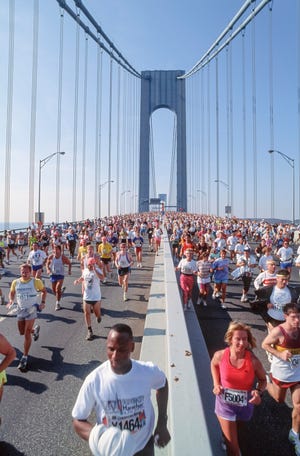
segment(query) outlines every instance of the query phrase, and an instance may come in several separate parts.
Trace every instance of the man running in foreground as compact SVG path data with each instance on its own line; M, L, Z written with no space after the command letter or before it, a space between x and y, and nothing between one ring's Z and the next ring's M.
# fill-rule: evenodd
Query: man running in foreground
M155 388L158 408L158 418L156 427L154 431L155 441L160 448L168 444L170 436L167 426L167 418L168 384L164 373L156 366L151 363L132 360L130 356L134 349L133 337L131 328L125 324L117 324L112 327L107 337L107 352L108 360L104 362L87 376L81 388L72 412L73 422L74 427L79 436L85 440L91 439L94 433L92 424L87 421L93 409L96 411L97 426L105 424L108 428L115 426L122 430L130 430L133 439L135 444L135 448L132 454L140 456L154 456L154 440L153 436L154 420L154 412L151 400L151 390Z

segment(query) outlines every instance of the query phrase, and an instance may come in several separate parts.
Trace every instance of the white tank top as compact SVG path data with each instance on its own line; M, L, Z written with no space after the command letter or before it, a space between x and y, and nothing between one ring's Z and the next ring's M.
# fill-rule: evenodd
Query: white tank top
M19 279L18 279L15 287L17 304L19 309L22 310L28 309L32 308L33 305L37 303L37 292L35 288L35 283L33 278L29 281L24 283Z
M52 274L59 275L64 275L64 265L62 259L62 257L56 258L55 255L52 259L51 266L51 270Z

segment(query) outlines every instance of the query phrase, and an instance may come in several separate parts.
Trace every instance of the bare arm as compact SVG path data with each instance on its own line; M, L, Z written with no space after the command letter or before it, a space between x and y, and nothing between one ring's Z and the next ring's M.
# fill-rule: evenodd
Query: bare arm
M220 373L219 365L223 355L224 351L225 350L220 350L215 353L211 361L211 371L213 382L213 394L218 395L222 392L223 388L221 384Z
M281 330L277 327L275 327L267 336L263 341L262 344L262 348L277 357L283 360L287 360L292 356L291 352L288 351L290 350L285 350L281 352L277 350L273 347L278 343L280 343L280 339L282 335Z
M73 419L73 426L76 433L84 440L88 441L90 433L93 427L93 425L89 422L87 420L83 420Z
M171 438L167 426L167 414L168 392L168 383L166 378L166 382L163 388L158 389L156 392L156 397L158 409L158 418L156 427L154 432L154 436L158 436L157 440L157 444L159 447L163 447L167 445Z
M13 361L16 357L16 352L15 350L5 337L1 334L0 335L0 351L3 356L4 354L4 357L1 362L0 365L0 372L1 372L9 366Z

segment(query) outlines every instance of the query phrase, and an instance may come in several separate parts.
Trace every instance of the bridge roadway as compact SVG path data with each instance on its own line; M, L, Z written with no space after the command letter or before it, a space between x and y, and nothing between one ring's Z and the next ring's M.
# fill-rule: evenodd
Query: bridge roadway
M102 322L98 325L95 319L92 323L95 337L94 341L85 341L87 331L84 324L81 303L80 285L74 286L72 281L80 276L80 268L78 263L73 264L71 276L66 276L65 283L66 287L60 311L54 311L55 298L50 291L50 282L46 275L45 281L48 291L46 308L40 313L38 318L41 329L39 340L32 343L29 360L31 369L26 373L21 373L17 368L17 359L8 369L8 383L5 387L4 395L0 411L3 423L0 430L0 456L12 455L37 456L87 456L91 454L87 445L73 431L71 420L71 411L78 392L83 380L90 371L106 359L105 341L110 327L117 322L125 322L132 327L135 338L134 358L139 358L149 295L154 259L154 254L148 252L146 247L142 269L133 269L130 280L127 302L123 302L122 290L115 281L102 286L102 303L103 315ZM16 318L7 316L6 307L0 306L1 330L16 349L18 358L22 354L23 340L18 334ZM18 276L18 267L23 261L13 259L8 268L8 275L3 276L0 285L6 298L11 281Z
M73 280L80 275L79 264L73 264L72 276L65 279L66 289L63 300L62 311L54 312L54 296L49 292L47 299L47 307L40 315L41 334L38 342L33 342L30 354L30 370L24 375L17 370L17 359L8 369L9 380L6 386L0 411L3 421L1 428L0 455L49 456L67 455L82 456L90 455L87 445L75 435L72 428L70 414L76 395L85 376L102 361L106 360L105 341L110 327L116 322L125 321L132 326L135 336L136 347L133 357L139 358L143 336L147 335L148 343L155 339L144 325L152 277L153 264L161 264L167 261L162 252L156 257L145 247L143 269L134 269L131 277L129 291L129 302L123 303L121 291L114 281L102 286L102 305L104 317L101 324L93 323L95 338L92 342L85 341L86 330L81 309L81 298L79 290L73 286ZM258 348L254 350L268 371L269 367L264 351L259 347L266 334L265 325L260 315L251 312L248 305L240 302L241 282L231 282L228 288L228 311L222 310L217 302L210 300L207 309L195 305L195 309L185 314L187 327L194 324L197 316L210 356L217 350L224 346L223 337L231 319L240 319L250 324L258 343ZM264 392L262 406L255 408L254 419L246 426L241 436L242 456L292 456L294 452L287 440L291 419L291 407L290 398L283 404L279 405ZM18 356L20 356L23 342L17 331L15 318L7 316L6 309L0 306L1 331L16 348ZM219 433L217 421L208 415L208 429L213 435L211 452L201 451L197 448L200 436L195 436L195 451L188 450L180 453L184 456L220 454L218 438ZM21 261L12 261L8 275L3 276L0 284L6 298L10 282L18 275L18 267ZM206 383L211 392L211 382L208 364L197 369L197 361L194 355L199 384ZM184 429L170 429L174 443L175 435L185 439ZM209 395L204 400L204 408L208 406L213 408L213 397ZM296 285L299 281L298 272L294 270L291 283ZM173 454L169 444L169 450L158 450L157 455ZM151 348L154 352L164 352L154 342ZM185 416L184 421L187 425L192 416ZM163 294L157 293L158 300L162 299ZM46 277L46 285L49 290L49 281ZM158 282L157 275L152 282ZM171 373L168 380L172 384ZM152 309L153 314L158 312Z

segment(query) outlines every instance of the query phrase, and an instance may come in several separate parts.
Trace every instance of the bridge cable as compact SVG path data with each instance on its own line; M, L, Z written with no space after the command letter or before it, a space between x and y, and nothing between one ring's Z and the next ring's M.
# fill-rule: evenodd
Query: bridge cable
M211 126L210 122L211 118L211 112L210 89L210 62L207 66L207 117L208 121L207 130L207 155L208 159L207 168L207 211L208 215L210 214L211 210L211 178L212 180L211 171Z
M14 44L15 22L15 0L11 0L9 3L9 42L8 65L8 75L7 98L6 134L6 138L5 169L5 180L4 203L4 227L8 229L10 220L10 192L11 170L11 152L12 130L12 119L13 97L13 88L14 66Z
M119 195L120 187L119 189L120 175L120 147L121 125L121 67L122 66L118 65L118 71L117 94L117 136L116 155L117 153L116 162L116 170L117 174L116 179L116 214L119 214Z
M111 166L112 158L111 160L112 154L112 113L113 91L113 60L111 56L110 61L109 86L109 121L108 144L108 178L107 176L108 184L108 216L110 216L111 198Z
M298 49L297 47L298 55L298 76L297 74L298 80L297 84L298 100L298 149L298 160L299 162L298 175L300 175L300 159L299 161L300 155L300 27L298 27ZM300 4L299 2L297 3L298 9L298 23L299 25L300 15ZM298 217L300 214L300 198L298 199L299 205L299 210ZM296 195L299 195L299 188L298 186L298 191L296 191Z
M98 38L82 20L78 18L76 13L72 9L68 4L67 6L66 0L56 0L59 4L75 21L79 23L80 27L102 48L108 55L111 55L111 49L113 49L117 55L113 54L112 58L119 64L128 72L139 78L141 77L140 73L136 71L122 55L112 43L99 25L84 6L80 0L74 0L75 4L76 2L77 9L80 8L96 29L97 33L101 35L105 41L109 44L109 47L105 46L105 45L101 40L100 42Z
M78 117L78 100L79 78L79 51L80 47L79 38L80 31L79 18L80 13L81 12L77 11L78 20L76 24L76 40L75 63L75 76L74 99L74 103L73 136L73 181L72 204L72 220L77 220L76 215L76 203L77 181L77 147Z
M256 219L257 215L257 129L256 106L256 45L255 20L253 20L251 30L252 34L251 39L252 37L252 127L253 149L253 200L254 204L253 211L253 215Z
M271 2L269 6L269 10L270 14L269 15L269 94L270 102L269 111L270 133L270 149L274 149L274 117L273 84L273 23L272 19L273 17L272 10L272 6L273 2ZM274 154L270 154L271 184L270 188L271 194L271 218L274 218L275 214L274 213L274 196L275 192L274 175Z
M37 100L37 81L38 59L38 42L39 20L39 0L35 0L33 5L34 9L33 22L33 41L32 64L32 77L31 100L31 108L30 131L30 144L29 148L30 152L29 165L29 197L28 218L28 222L32 221L32 215L34 212L34 179L35 151L36 129L36 116L37 108L36 110Z
M246 98L246 68L245 45L245 29L242 33L242 114L243 136L243 207L244 217L246 217L247 209L247 182L248 178L247 167L247 127L246 129L247 121Z
M223 44L220 44L221 39L220 38L222 35L222 39L241 15L239 12L226 28L222 34L214 43L194 67L182 76L178 76L177 79L184 79L191 76L205 66L221 52L227 45L231 41L253 20L256 16L271 0L263 0L256 8L255 7L249 15L239 27L232 34ZM256 0L250 0L245 3L251 3ZM211 53L212 49L216 49L212 54Z
M102 58L103 50L99 45L97 48L97 64L96 75L97 79L96 86L96 100L95 133L95 200L94 202L95 204L94 210L95 216L98 212L98 217L101 218L101 194L100 190L101 168L101 133L102 111ZM98 211L97 208L97 200L98 202ZM100 36L98 36L99 42L100 40Z
M216 95L215 106L216 128L216 173L217 195L217 216L219 217L220 206L219 197L220 178L219 171L219 89L218 60L218 56L217 54L215 61L215 79Z
M83 102L83 121L82 144L82 182L81 201L82 205L81 214L81 219L85 219L85 210L86 206L85 202L86 188L86 134L87 112L87 93L88 71L88 36L89 35L85 34L85 49L84 72L84 87L83 94L84 92Z
M63 70L63 60L64 38L64 12L62 8L60 8L60 27L59 50L58 75L58 89L57 112L57 143L56 150L57 152L61 151L61 141L62 119L62 92ZM55 222L59 222L60 192L60 154L57 154L56 161L57 166L56 169L56 218Z

